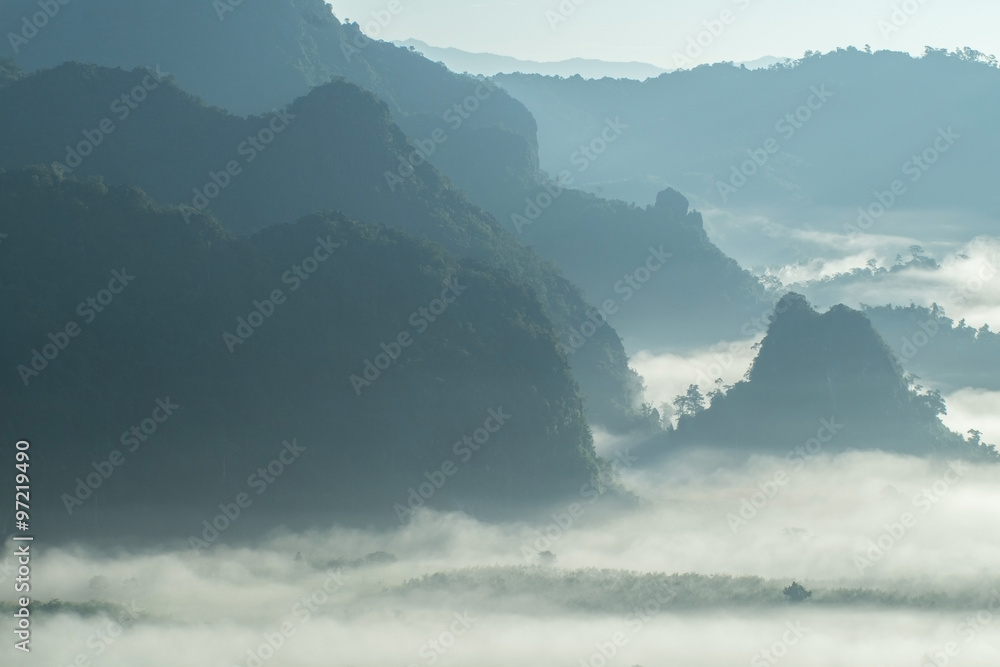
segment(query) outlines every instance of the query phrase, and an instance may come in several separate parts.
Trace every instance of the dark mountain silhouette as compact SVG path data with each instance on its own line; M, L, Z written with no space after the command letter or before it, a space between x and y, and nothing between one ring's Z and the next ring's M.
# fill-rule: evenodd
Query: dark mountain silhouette
M715 393L705 410L696 400L687 403L676 430L667 438L671 447L709 445L756 453L785 454L810 445L811 454L840 452L849 449L876 449L922 455L960 456L996 459L996 450L970 443L946 428L938 417L946 409L939 393L923 391L904 375L891 352L863 313L839 305L820 315L799 295L791 293L781 300L747 378L723 392Z
M449 252L499 267L532 286L560 334L567 339L571 328L595 316L577 288L508 232L489 214L472 204L435 169L424 162L392 183L385 177L413 152L384 105L373 95L343 80L325 84L274 115L242 119L203 105L165 80L159 81L145 69L129 72L69 63L22 79L0 94L0 140L7 148L0 158L0 167L15 168L30 164L59 162L75 177L101 176L111 183L137 185L160 202L183 206L187 218L204 206L230 231L248 234L272 223L289 222L318 211L338 210L354 218L403 229L408 233L443 245ZM621 429L636 423L642 388L636 375L628 369L624 348L613 330L606 326L572 360L593 420ZM46 125L36 124L29 109L48 108ZM141 103L133 100L137 86L148 95Z
M357 22L340 22L322 0L277 0L265 3L244 3L230 11L219 11L199 0L187 0L156 6L124 0L75 0L17 53L17 60L28 72L72 60L128 69L153 66L171 74L180 88L235 114L258 114L280 108L334 77L341 77L379 96L407 138L471 199L513 230L512 215L525 213L527 199L535 200L544 193L547 176L539 170L536 121L522 104L492 84L458 74L407 49L365 37ZM690 259L682 284L674 279L652 281L613 324L639 345L685 345L697 337L719 340L737 335L741 324L774 302L762 303L751 275L736 271L717 251L698 240L694 247L675 247L667 252ZM652 225L639 211L569 190L534 225L548 228L530 240L544 259L559 259L562 272L582 284L591 300L600 299L629 271L635 271L650 245L671 244L671 223ZM369 193L386 174L354 170L342 151L325 155L341 169L337 174L365 184L356 189ZM29 0L14 0L0 8L0 24L6 17L17 23L35 5ZM222 166L252 127L240 127L232 145L225 145L220 166L200 165L195 172L201 177ZM290 212L266 206L247 219L260 223L294 219ZM553 178L566 168L584 183L570 157L580 148L575 145L552 170ZM185 128L185 142L200 136L214 138L194 121ZM302 131L303 142L320 146L326 135ZM564 333L588 319L575 317L563 324L557 316L556 324ZM700 306L689 311L677 305L686 301L693 304L726 304L722 311ZM602 117L585 139L587 144L600 135L606 119ZM580 375L587 394L597 397L602 390ZM296 193L305 201L316 197L304 184ZM581 230L598 230L604 246L596 243ZM415 155L400 138L400 156ZM203 179L186 185L188 200L192 188L205 184ZM621 234L626 229L646 228L649 233ZM657 314L676 307L669 321ZM326 186L334 173L316 177ZM242 179L239 188L249 188L253 178ZM192 155L181 143L173 152ZM383 23L396 18L386 9ZM388 172L398 174L398 158ZM75 136L83 130L66 128ZM221 208L212 210L225 220Z
M126 0L74 0L14 55L27 73L73 61L130 69L155 66L173 75L180 88L237 115L258 115L286 105L318 86L341 77L377 95L389 108L395 121L414 139L427 138L412 131L428 122L449 130L449 141L475 151L482 130L501 127L536 148L536 125L529 111L500 89L483 90L480 80L460 75L405 48L366 37L357 23L340 22L324 0L275 0L268 2L244 3L230 11L219 11L216 3L186 0L162 4L136 3ZM32 0L12 0L0 6L0 25L17 25L38 7ZM467 102L474 112L459 110L462 126L453 132L441 115ZM387 10L381 10L383 24L396 18Z
M274 0L270 2L245 2L229 11L218 11L218 3L184 0L167 3L136 3L125 0L75 0L67 5L12 56L27 72L75 61L128 69L158 66L176 76L179 86L209 103L242 115L260 114L281 106L338 76L376 93L400 116L426 113L439 116L443 97L459 103L474 91L477 82L390 43L367 39L357 23L341 23L324 0ZM522 105L499 92L469 124L494 124L501 115L508 126L516 118L524 125L511 128L533 134L533 121ZM0 7L0 25L19 26L23 17L39 10L34 0L11 0Z
M138 190L61 179L48 169L0 173L0 202L9 225L0 266L0 298L7 323L1 331L3 437L11 442L30 433L36 513L49 509L50 526L67 517L65 500L117 450L126 460L81 504L67 506L92 520L71 524L97 533L126 531L109 508L171 509L174 522L201 515L247 489L248 476L278 456L286 439L308 448L261 500L271 512L311 506L318 515L395 522L394 503L407 504L408 490L426 482L450 459L459 469L427 504L495 516L576 492L600 472L581 401L551 325L535 295L508 275L394 230L354 222L341 215L315 215L241 239L227 235L213 218L198 214L187 224L181 210L160 207ZM509 415L478 449L455 448L503 414ZM135 424L148 435L141 446L127 431ZM282 522L305 522L305 514L283 517ZM437 299L451 300L442 313Z

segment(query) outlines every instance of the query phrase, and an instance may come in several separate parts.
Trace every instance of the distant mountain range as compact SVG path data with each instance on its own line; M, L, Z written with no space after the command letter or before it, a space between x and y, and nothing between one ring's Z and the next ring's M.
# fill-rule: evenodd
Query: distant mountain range
M487 76L503 73L521 72L563 77L580 76L586 79L615 78L643 80L658 76L668 71L648 63L636 62L612 62L593 59L576 58L552 62L539 62L488 53L475 53L448 47L435 47L416 39L393 42L405 48L411 48L431 60L444 63L451 71Z
M615 62L592 59L574 58L562 61L544 62L525 60L488 53L474 53L451 47L435 47L416 39L393 42L400 46L413 49L431 60L441 62L453 71L485 76L509 73L537 74L567 78L577 76L587 79L599 79L603 78L643 80L656 77L673 70L663 69L649 63L637 62ZM751 69L765 68L788 59L767 56L755 60L736 63Z
M771 212L795 223L842 235L847 224L861 232L884 232L890 214L911 210L969 212L948 223L966 239L996 230L982 219L1000 216L1000 197L990 175L1000 140L992 109L1000 107L1000 71L987 57L967 49L951 53L931 49L922 57L887 51L869 53L851 47L759 71L722 63L669 74L645 81L564 79L533 74L506 74L496 77L503 88L529 108L539 126L541 168L562 169L568 157L594 139L594 130L611 117L630 125L627 133L588 169L583 184L602 187L606 195L648 205L667 185L680 191L700 207ZM821 220L836 221L819 228Z

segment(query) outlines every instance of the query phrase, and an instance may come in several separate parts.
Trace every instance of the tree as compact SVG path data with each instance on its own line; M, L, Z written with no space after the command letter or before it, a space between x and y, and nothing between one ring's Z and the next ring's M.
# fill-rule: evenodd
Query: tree
M717 378L714 382L715 388L707 394L709 405L712 405L716 400L724 395L726 390L724 387L722 378Z
M805 589L804 587L793 581L792 584L783 590L783 594L793 603L800 603L812 597L812 592Z
M695 416L704 410L704 398L700 390L698 385L690 385L686 393L675 398L673 402L674 407L681 419Z
M935 417L939 415L947 415L947 408L946 403L939 390L930 390L925 394L919 394L918 397L930 416Z

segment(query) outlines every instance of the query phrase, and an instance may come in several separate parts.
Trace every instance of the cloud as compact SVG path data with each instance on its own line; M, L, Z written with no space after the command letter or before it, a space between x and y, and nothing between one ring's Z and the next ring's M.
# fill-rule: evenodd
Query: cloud
M614 644L618 664L659 664L665 658L695 667L745 663L784 640L788 623L801 623L810 629L788 652L790 665L918 663L922 656L959 640L966 664L996 664L997 649L985 640L963 641L955 630L996 585L1000 545L994 508L1000 506L1000 467L973 465L956 476L947 462L875 453L818 456L798 469L782 458L756 457L740 464L695 451L655 464L648 459L623 472L626 483L644 499L638 508L621 511L598 497L593 504L578 498L584 512L565 529L551 531L562 505L540 511L531 521L485 524L462 514L421 511L408 526L383 531L341 527L299 534L280 530L248 547L221 547L204 552L157 550L104 553L80 546L42 549L33 563L33 593L36 599L135 601L145 614L108 643L109 616L35 615L33 654L39 664L69 665L80 655L106 666L247 665L251 655L271 655L261 665L316 667L335 661L345 665L576 665ZM753 607L716 598L701 611L660 609L637 616L622 600L645 600L646 590L615 587L632 572L753 575L788 584L793 578L818 592L840 587L889 590L905 602L867 606L769 603ZM549 570L526 566L520 547L546 536L559 561ZM375 551L392 552L398 560L331 572L330 561L355 559ZM434 573L462 582L463 573L485 572L489 586L438 586ZM543 586L524 587L522 578L539 571L578 602L567 601ZM855 558L868 555L873 541L885 547L877 561L860 573ZM744 500L756 510L735 532L728 516L746 513ZM692 586L709 601L719 584L710 579ZM948 595L932 608L916 601L923 595ZM913 514L914 523L888 541L905 514ZM426 575L425 585L401 588L403 582ZM0 650L5 661L15 659L9 641ZM783 485L770 486L780 470L787 474ZM108 585L90 583L101 575ZM0 622L9 635L10 620Z
M733 384L743 378L756 356L754 345L764 336L761 334L755 338L725 342L683 353L675 352L657 353L647 350L638 351L630 360L630 365L643 377L647 387L646 401L658 408L664 403L670 404L675 397L686 392L690 385L698 384L704 394L715 388L715 380L721 377L725 385Z
M983 440L988 443L1000 445L1000 414L997 409L1000 404L1000 392L974 388L966 388L945 396L949 414L942 416L942 420L949 428L963 434L972 429L981 431Z

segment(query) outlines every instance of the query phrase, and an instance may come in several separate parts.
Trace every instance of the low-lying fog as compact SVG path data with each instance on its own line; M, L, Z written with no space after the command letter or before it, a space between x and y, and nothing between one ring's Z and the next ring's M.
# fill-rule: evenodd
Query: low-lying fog
M963 212L892 212L867 229L846 229L858 212L814 210L788 219L777 213L732 212L709 208L704 215L708 235L725 253L760 275L769 274L785 287L805 294L816 306L826 308L841 302L851 307L887 305L907 306L912 302L925 307L937 302L956 320L965 318L971 326L1000 325L1000 239L996 235L996 220ZM911 261L910 247L921 246L924 255L935 260L940 266L933 270L915 266L880 274L871 279L831 280L834 276L865 268L873 258L882 269L891 269L900 261Z
M122 667L272 665L286 667L420 665L532 666L677 665L869 665L911 667L939 664L1000 665L1000 467L960 465L874 453L820 456L802 464L761 456L739 466L702 452L647 467L620 443L604 439L600 446L609 456L617 446L624 483L642 499L635 509L614 509L606 498L573 498L523 523L488 525L463 515L420 512L410 524L385 532L340 528L305 534L275 533L252 548L221 545L208 552L184 551L98 554L84 548L50 549L38 542L31 575L35 600L109 601L126 607L94 606L92 614L35 612L32 664ZM795 580L814 593L805 603L792 603L781 591ZM5 613L3 664L16 664L9 614Z

